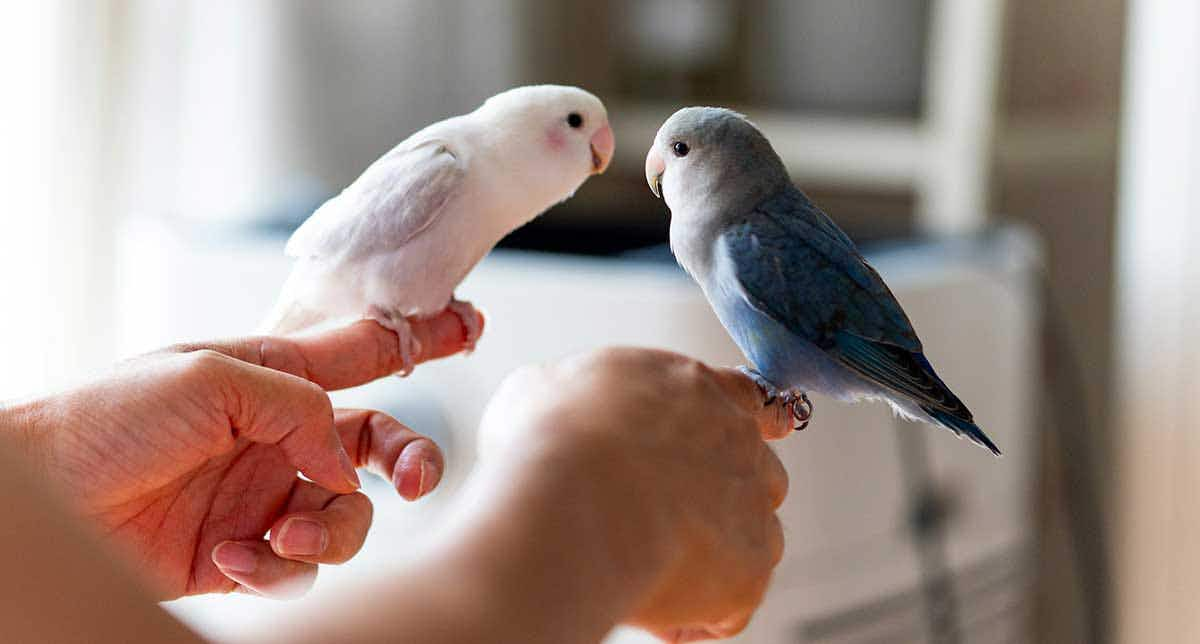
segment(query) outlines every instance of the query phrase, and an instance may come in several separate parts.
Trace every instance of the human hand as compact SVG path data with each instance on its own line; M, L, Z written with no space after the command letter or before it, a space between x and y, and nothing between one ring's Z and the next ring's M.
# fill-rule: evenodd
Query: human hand
M52 481L107 538L129 554L163 597L239 590L280 597L293 596L310 588L320 563L342 563L362 546L373 515L369 499L359 492L354 466L366 466L390 480L404 499L417 499L437 485L444 465L438 446L382 413L363 410L334 410L325 391L355 386L394 372L402 365L395 335L368 320L338 330L305 338L259 337L176 346L122 363L107 378L69 392L5 410L5 420L24 445L36 470ZM418 362L455 354L463 347L463 326L452 312L412 325L424 351ZM310 481L296 477L299 469Z
M775 512L786 496L787 476L778 458L762 440L790 435L790 417L780 405L764 407L759 387L736 370L711 368L679 355L658 350L611 349L541 367L523 369L509 378L490 403L481 426L480 460L495 486L540 486L554 492L552 512L587 512L589 516L571 516L580 547L597 547L608 566L621 572L619 587L630 596L622 619L674 642L728 636L743 630L764 594L771 572L783 554L783 533Z

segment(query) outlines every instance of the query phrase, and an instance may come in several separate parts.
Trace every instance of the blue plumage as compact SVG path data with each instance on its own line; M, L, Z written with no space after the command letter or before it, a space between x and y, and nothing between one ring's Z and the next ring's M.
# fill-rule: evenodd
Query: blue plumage
M935 373L908 318L890 290L842 230L789 181L777 156L756 128L735 113L713 108L686 108L665 123L646 162L652 189L660 189L672 210L671 242L679 262L699 282L724 326L764 380L776 389L797 392L817 391L843 400L884 399L904 416L941 425L999 455L1001 451L974 422L971 412Z

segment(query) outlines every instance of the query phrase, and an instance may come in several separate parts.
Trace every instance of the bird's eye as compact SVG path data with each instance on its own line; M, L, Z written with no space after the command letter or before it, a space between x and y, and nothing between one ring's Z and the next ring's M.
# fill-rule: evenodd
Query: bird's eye
M578 112L572 112L568 114L566 121L568 125L572 128L579 129L583 124L583 118Z
M689 147L686 143L679 141L681 142L675 142L672 146L674 154L678 157L685 157L690 151Z

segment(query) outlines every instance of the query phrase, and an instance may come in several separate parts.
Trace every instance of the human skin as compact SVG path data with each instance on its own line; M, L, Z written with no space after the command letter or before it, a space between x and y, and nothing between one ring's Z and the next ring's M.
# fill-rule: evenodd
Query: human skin
M367 320L329 333L303 338L256 337L176 346L118 364L104 379L60 394L25 402L2 411L0 423L16 436L32 469L53 483L63 498L144 575L160 600L201 593L243 591L284 598L301 594L313 584L319 564L344 563L360 549L372 520L372 505L360 491L354 466L368 467L392 482L404 499L417 499L435 487L443 469L442 454L435 444L380 412L333 409L325 391L362 384L393 372L400 366L394 334ZM456 314L446 313L412 326L425 351L419 362L459 352L464 332ZM299 469L311 482L296 477Z
M481 425L480 462L464 493L468 498L438 541L442 546L393 583L377 586L360 599L330 607L340 618L305 624L297 641L383 642L387 641L567 643L597 642L618 622L641 627L668 641L689 641L732 636L746 627L783 552L783 534L775 512L787 493L787 473L763 439L777 439L791 434L790 417L780 405L765 407L757 385L733 369L715 369L673 353L639 349L609 349L542 367L523 369L509 378L490 402ZM382 624L372 615L381 606L389 606L389 621ZM443 580L420 585L411 580Z
M783 409L763 406L760 392L752 382L732 370L713 369L678 355L649 350L607 350L540 368L525 369L510 378L490 404L481 428L481 463L466 490L467 500L437 540L437 546L405 573L294 623L287 641L596 642L617 623L638 625L674 642L730 635L743 629L782 553L783 539L775 511L786 493L786 474L762 438L778 438L788 433L789 423ZM80 641L187 640L190 636L149 601L138 601L136 589L121 591L132 598L109 610L104 619L74 623L61 617L73 599L86 603L84 590L126 579L99 557L81 555L93 548L86 539L57 539L52 503L29 503L44 492L26 484L26 502L15 504L9 530L0 529L0 552L21 548L16 574L0 582L0 601L28 634L51 633L66 642L74 625ZM351 488L329 435L333 414L317 405L312 410L290 399L301 391L288 390L289 411L266 408L248 416L266 427L291 427L284 435L249 428L232 441L246 452L263 447L286 454L278 459L291 476L298 467L316 482L336 490ZM326 386L347 385L356 371L335 357L330 367L320 359L322 346L309 347L304 361L277 358L262 342L208 343L209 349L307 375ZM26 407L10 411L0 423L42 475L58 475L44 415ZM104 383L138 384L140 395L179 375L172 369L119 368L114 377L86 390L105 393L86 399L101 410L80 419L93 429L100 412L115 404L118 410L129 390L104 389ZM370 337L383 352L367 362L386 374L395 336ZM71 587L58 600L25 591L21 575L38 577L38 590ZM196 354L195 347L181 347L151 359L149 365ZM207 370L224 364L225 358L204 353L200 359ZM259 427L227 409L230 426ZM233 380L257 392L237 366ZM121 379L130 369L148 375L131 381ZM155 558L134 561L138 567L162 564ZM152 413L173 409L166 398ZM156 480L128 466L138 480Z

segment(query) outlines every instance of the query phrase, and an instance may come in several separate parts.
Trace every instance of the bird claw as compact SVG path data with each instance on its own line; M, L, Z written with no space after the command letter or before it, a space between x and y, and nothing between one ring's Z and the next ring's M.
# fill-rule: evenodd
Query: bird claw
M807 428L813 413L813 405L805 392L793 389L784 393L781 400L785 408L789 408L795 422L793 427L794 431L801 431Z
M794 431L800 431L807 428L813 412L813 406L806 393L795 388L781 391L754 368L743 365L736 368L742 373L755 382L764 395L764 407L769 406L778 401L791 413L795 422L793 426Z
M397 335L401 360L401 368L394 374L400 377L405 377L411 374L415 367L417 358L421 355L422 345L413 332L411 324L405 316L397 312L388 312L379 307L372 306L366 318L371 319Z
M477 342L481 336L482 328L477 309L469 302L452 298L446 309L452 312L459 318L465 333L462 353L469 354L473 352Z

